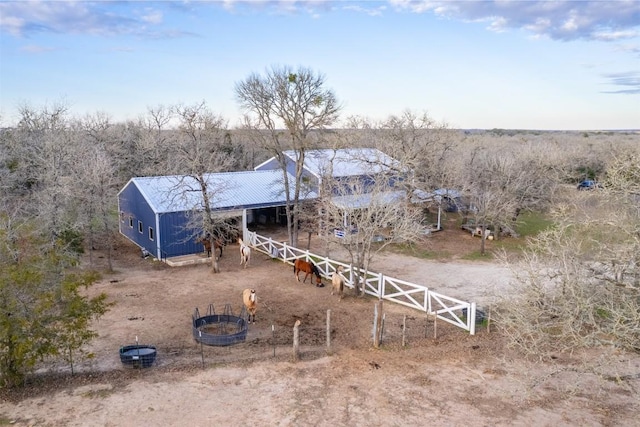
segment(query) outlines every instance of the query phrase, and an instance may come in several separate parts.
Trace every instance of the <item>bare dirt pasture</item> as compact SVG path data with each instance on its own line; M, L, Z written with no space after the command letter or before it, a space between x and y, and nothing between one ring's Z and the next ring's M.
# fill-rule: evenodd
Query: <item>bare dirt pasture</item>
M227 247L220 261L221 273L213 274L207 265L174 268L140 257L138 249L122 241L114 256L115 273L105 275L89 292L106 292L114 307L94 325L100 336L91 344L92 359L76 363L74 376L67 366L59 366L57 372L43 371L21 390L1 392L0 425L33 426L182 426L186 425L355 426L415 426L427 424L481 426L638 426L640 357L623 353L559 354L553 364L522 360L510 351L497 333L481 328L475 336L439 321L435 339L433 323L422 312L385 302L385 332L381 348L374 349L371 340L374 299L354 297L350 291L342 302L330 294L329 280L323 288L296 282L292 267L255 251L248 269L241 269L237 244ZM453 258L445 262L421 260L398 254L385 254L375 264L376 270L407 280L413 280L464 300L484 297L490 288L504 286L502 267L491 263L470 263ZM223 313L226 303L239 315L242 289L255 287L259 301L256 323L250 325L246 342L228 347L199 346L192 336L191 320L196 306L203 315L211 303L216 313ZM136 336L140 343L155 345L159 351L155 365L145 370L122 366L117 352L121 346L135 343ZM294 360L291 345L294 321L300 320L300 360ZM326 347L327 310L331 310L331 348ZM603 360L596 368L584 369L584 361ZM404 347L402 343L403 323L406 328Z

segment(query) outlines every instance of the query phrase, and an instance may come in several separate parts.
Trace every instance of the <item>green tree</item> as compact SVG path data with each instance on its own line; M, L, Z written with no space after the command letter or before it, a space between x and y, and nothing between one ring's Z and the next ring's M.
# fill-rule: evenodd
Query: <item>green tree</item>
M91 285L98 278L97 273L78 269L76 257L61 250L62 245L54 245L28 223L18 223L5 212L0 217L0 385L7 387L19 385L38 362L50 357L61 357L70 362L73 371L73 354L78 351L97 334L90 329L91 320L105 313L109 307L104 294L91 298L84 296L81 291Z

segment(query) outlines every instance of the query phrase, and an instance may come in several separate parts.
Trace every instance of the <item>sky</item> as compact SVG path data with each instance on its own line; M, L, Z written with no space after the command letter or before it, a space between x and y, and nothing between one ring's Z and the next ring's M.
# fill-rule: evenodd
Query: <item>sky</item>
M0 0L0 127L16 123L20 107L42 108L64 103L76 117L105 112L114 121L132 120L161 105L192 105L204 101L211 111L226 118L231 128L239 124L242 113L234 92L235 85L255 73L264 75L275 66L304 67L325 76L325 87L333 91L342 105L341 120L356 116L376 121L408 111L428 116L452 128L473 129L599 130L640 129L640 1L429 1L415 0L363 1L234 1L58 1Z

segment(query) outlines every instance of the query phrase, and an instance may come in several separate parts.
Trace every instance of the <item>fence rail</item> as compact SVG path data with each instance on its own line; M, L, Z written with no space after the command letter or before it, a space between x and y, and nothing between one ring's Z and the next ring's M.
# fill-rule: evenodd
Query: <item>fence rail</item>
M359 276L366 294L419 310L467 331L473 336L475 333L476 303L463 301L434 292L424 286L370 271L359 270L351 265L303 250L291 246L260 235L254 232L249 232L248 244L255 249L289 264L293 265L296 259L301 258L316 265L320 271L322 276L330 280L340 265L343 269L342 273L345 278L345 286L355 289L355 282Z

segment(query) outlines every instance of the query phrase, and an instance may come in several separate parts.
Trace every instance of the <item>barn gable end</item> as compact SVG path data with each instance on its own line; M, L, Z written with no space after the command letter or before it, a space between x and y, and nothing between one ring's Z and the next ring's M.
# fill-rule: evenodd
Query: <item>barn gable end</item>
M118 194L118 201L120 216L120 232L129 239L135 243L141 248L156 256L158 253L158 227L156 214L146 198L145 198L135 180L131 179Z

